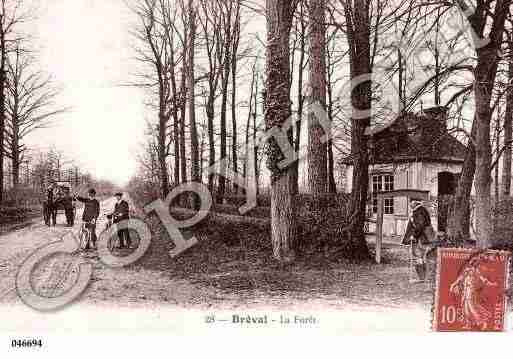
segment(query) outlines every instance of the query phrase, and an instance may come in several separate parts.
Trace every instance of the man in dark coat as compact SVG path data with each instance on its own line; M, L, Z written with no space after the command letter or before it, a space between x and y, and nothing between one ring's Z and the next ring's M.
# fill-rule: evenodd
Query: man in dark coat
M85 204L84 205L82 220L85 224L87 228L91 230L91 235L92 245L93 249L96 249L96 243L97 239L96 234L96 223L100 213L100 206L98 200L95 199L96 193L95 189L91 188L88 192L89 197L85 198L75 195L75 199ZM85 249L89 249L89 244L88 242Z
M113 223L115 224L120 222L124 220L129 220L129 203L122 199L123 193L119 192L115 194L115 196L117 201L115 205L114 212L112 213ZM131 241L128 228L118 229L118 233L120 248L130 248L131 245Z
M411 216L402 240L402 245L411 245L411 254L413 258L416 272L420 280L424 280L426 272L426 254L429 249L429 244L434 241L436 235L432 226L429 212L423 205L421 201L413 200L410 205L411 207Z
M54 226L56 225L56 221L57 213L55 201L55 189L54 185L50 185L47 191L46 198L45 208L44 209L46 213L45 214L45 222L48 226L52 225Z
M55 201L55 207L57 210L57 206L62 206L65 212L66 219L67 225L68 227L72 227L74 224L73 198L72 196L71 198L70 192L68 188L67 188L63 190L63 194Z
M67 223L67 226L72 227L73 227L74 223L73 199L70 195L69 193L65 193L63 197L61 198L60 202L62 205L64 209Z

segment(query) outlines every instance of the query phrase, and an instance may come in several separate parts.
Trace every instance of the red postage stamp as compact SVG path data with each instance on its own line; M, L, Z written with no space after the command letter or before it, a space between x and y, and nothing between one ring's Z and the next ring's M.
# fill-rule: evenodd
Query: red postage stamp
M438 252L435 297L433 312L433 330L438 331L503 331L505 327L505 322L507 302L506 293L509 271L510 253L504 251L484 250L456 248L440 248Z

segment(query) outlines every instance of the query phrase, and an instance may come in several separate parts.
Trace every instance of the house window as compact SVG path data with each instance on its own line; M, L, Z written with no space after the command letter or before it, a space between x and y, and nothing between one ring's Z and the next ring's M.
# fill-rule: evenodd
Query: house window
M391 174L377 174L372 176L372 209L373 213L377 213L378 208L378 204L377 193L385 191L385 192L394 190L394 176ZM394 198L384 198L384 214L394 214Z

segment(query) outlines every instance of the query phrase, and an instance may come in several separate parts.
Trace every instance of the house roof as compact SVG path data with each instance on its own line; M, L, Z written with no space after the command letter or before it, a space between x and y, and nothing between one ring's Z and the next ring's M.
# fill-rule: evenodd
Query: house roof
M371 139L369 143L371 164L397 163L427 161L425 162L463 163L466 152L466 146L447 132L445 108L433 108L425 110L420 114L406 113L385 125L369 129L365 132ZM353 164L353 156L348 156L342 159L343 164Z

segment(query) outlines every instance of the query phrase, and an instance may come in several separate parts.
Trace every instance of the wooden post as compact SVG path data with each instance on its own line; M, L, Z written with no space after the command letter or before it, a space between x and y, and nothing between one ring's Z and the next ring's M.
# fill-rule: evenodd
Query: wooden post
M383 196L379 193L378 196L377 201L378 199L377 208L377 213L376 234L376 238L375 257L376 263L380 264L381 262L382 243L383 227L383 210L384 212L383 205Z

